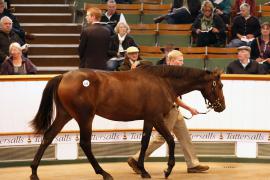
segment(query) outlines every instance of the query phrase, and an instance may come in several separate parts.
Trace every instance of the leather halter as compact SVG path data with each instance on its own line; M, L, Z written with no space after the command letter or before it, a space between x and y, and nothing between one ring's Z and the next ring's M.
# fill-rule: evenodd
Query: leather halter
M217 108L215 107L220 107L223 105L220 103L220 99L218 98L212 103L209 101L204 97L205 103L207 107L207 110L204 112L200 112L197 114L206 114L211 111L211 110ZM217 84L215 80L212 82L212 92L214 92ZM183 118L188 120L190 119L194 116L192 114L191 117L182 116L185 117Z

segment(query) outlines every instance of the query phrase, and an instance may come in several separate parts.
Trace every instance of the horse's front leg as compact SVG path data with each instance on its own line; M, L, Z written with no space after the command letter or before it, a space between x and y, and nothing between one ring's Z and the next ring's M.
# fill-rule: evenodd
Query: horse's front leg
M169 152L168 167L166 171L164 171L165 178L167 178L170 174L172 170L175 165L175 158L174 154L175 144L174 139L167 127L166 127L164 123L163 118L157 118L153 124L156 130L163 136L167 143L169 147Z
M142 137L141 144L141 149L138 161L138 167L140 168L141 172L141 177L144 178L151 178L150 174L145 170L144 165L145 152L146 152L149 142L152 131L153 125L149 122L151 121L144 120L144 124Z

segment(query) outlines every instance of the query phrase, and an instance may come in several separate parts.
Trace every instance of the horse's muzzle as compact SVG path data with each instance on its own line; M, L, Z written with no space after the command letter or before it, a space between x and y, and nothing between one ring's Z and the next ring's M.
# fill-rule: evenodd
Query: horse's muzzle
M211 106L214 110L216 112L223 112L221 111L225 110L226 106L224 101L220 102L220 100L218 99L213 103L212 102Z

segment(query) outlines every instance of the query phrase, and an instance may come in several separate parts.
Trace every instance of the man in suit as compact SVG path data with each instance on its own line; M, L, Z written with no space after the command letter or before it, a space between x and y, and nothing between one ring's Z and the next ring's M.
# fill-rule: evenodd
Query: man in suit
M89 25L88 27L84 28L81 34L80 38L79 51L80 63L79 67L82 68L88 68L106 70L106 63L108 59L108 55L107 55L109 48L110 36L111 34L109 29L105 26L100 23L100 21L102 13L100 9L93 7L94 8L89 8L87 11L86 19Z

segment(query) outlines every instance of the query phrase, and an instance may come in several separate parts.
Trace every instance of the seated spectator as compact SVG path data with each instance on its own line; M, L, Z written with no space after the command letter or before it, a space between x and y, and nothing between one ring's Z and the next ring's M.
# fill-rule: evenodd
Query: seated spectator
M5 4L4 0L0 0L0 19L5 16L9 17L12 20L13 24L12 28L14 32L18 34L22 41L25 43L25 39L34 39L34 36L31 34L24 31L20 25L16 17L11 13L9 9L5 8Z
M139 55L139 49L136 47L134 46L129 47L126 51L126 56L123 63L118 69L121 71L125 71L129 70L134 69L139 66L144 65L151 65L152 63L150 61L142 60L140 56Z
M164 55L164 57L156 63L158 64L156 65L167 64L168 56L169 52L171 52L173 50L179 50L179 48L175 48L174 45L175 44L169 43L164 46L165 47L160 48L161 51Z
M19 43L18 43L15 42L10 44L9 49L10 57L6 60L3 63L1 69L1 74L4 75L12 75L31 74L36 74L37 72L37 70L35 66L29 59L24 57L22 54L22 49Z
M154 18L154 22L157 23L159 23L163 21L164 20L166 20L168 24L187 24L192 23L200 12L201 5L201 1L199 0L185 0L187 1L181 0L174 0L173 3L171 11L168 14L160 16L156 18Z
M108 0L107 3L107 11L104 13L103 14L101 18L101 22L104 22L109 23L112 28L113 29L114 29L118 22L123 22L127 23L126 22L124 15L122 13L120 14L117 13L116 8L117 10L117 5L115 1L116 0Z
M255 60L260 64L263 64L263 66L268 74L269 72L270 74L270 26L269 22L266 22L261 25L261 35L262 36L258 37L252 41L251 46L252 51L251 52L251 58Z
M235 0L234 3L233 8L233 12L234 10L235 15L241 14L240 9L241 9L240 7L243 3L247 3L250 7L250 13L252 16L256 16L256 0Z
M215 13L219 15L223 20L226 25L228 26L230 23L231 7L231 1L229 0L211 0L211 1L213 4L215 8Z
M246 46L250 46L252 40L260 35L260 24L258 19L254 16L250 15L250 6L246 3L245 3L240 6L240 15L236 16L233 21L232 30L232 38L231 42L226 46L229 47L233 47Z
M250 60L250 56L251 48L248 46L240 46L242 47L238 47L238 56L237 54L238 59L230 63L227 68L227 74L266 74L266 72L262 66L258 62L251 59Z
M111 37L110 46L108 53L108 55L110 59L111 60L107 61L107 69L112 71L117 70L120 65L123 61L125 56L125 51L128 47L133 46L138 47L134 40L131 36L128 35L130 31L130 29L128 25L124 22L119 22L115 28L115 31L116 35L114 35Z
M17 42L21 45L23 45L24 44L22 40L20 38L12 29L12 21L9 17L5 16L0 20L0 66L4 60L8 59L9 53L9 47L12 42Z
M208 2L207 0L203 2L201 10L202 14L198 15L198 17L197 17L192 25L192 32L194 36L196 39L196 45L199 47L212 45L213 46L224 46L225 44L226 36L225 31L226 27L221 17L213 12L214 8L213 4L209 1Z

